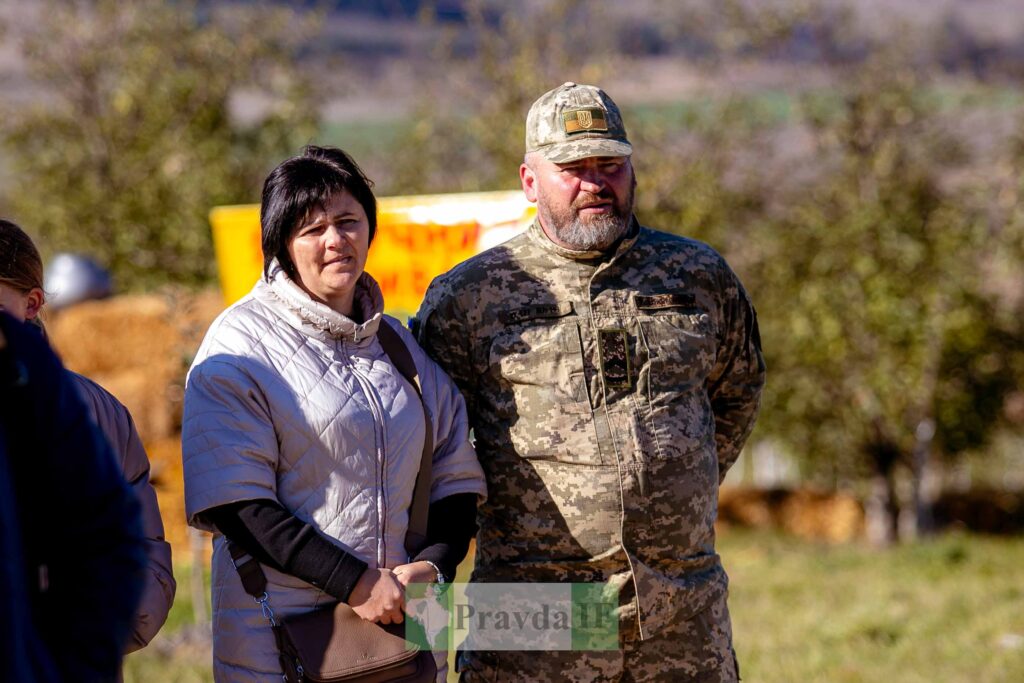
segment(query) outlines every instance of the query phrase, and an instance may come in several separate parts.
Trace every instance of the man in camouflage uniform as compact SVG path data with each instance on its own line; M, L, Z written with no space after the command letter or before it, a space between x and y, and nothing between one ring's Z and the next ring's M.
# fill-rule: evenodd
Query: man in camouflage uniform
M526 159L519 172L526 197L538 205L538 218L526 232L463 263L432 283L416 320L419 341L460 386L467 402L478 454L488 479L489 498L480 511L474 582L604 582L620 590L620 650L600 652L465 652L461 657L462 680L733 681L738 679L726 602L727 578L713 544L718 488L753 427L765 374L754 310L738 279L719 254L705 244L640 226L632 214L635 179L625 130L616 104L597 87L567 83L541 96L527 114Z

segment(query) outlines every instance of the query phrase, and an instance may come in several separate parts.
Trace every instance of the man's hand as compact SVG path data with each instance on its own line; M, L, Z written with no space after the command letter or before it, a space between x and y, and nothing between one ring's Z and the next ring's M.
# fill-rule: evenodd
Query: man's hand
M384 624L403 622L404 598L404 588L394 573L388 569L374 569L368 568L363 573L352 590L348 602L353 611L363 619Z
M423 561L419 561L398 566L394 570L394 575L404 588L413 583L435 583L437 580L437 571L430 563Z

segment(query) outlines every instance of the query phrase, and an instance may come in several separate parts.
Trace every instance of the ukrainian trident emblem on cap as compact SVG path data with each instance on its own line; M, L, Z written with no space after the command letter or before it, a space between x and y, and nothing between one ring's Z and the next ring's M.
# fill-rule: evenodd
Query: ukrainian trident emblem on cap
M567 134L586 132L607 132L608 128L604 111L599 108L588 108L567 111L562 114L563 125Z
M544 158L555 163L566 163L588 157L604 156L608 157L629 156L632 152L618 106L598 87L567 82L543 95L534 102L527 115L525 140L527 153L539 152Z

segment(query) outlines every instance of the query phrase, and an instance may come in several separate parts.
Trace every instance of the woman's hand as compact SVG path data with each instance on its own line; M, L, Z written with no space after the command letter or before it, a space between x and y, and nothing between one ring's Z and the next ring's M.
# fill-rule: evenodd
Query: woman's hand
M398 581L405 587L414 583L435 583L437 580L437 570L430 563L423 561L418 561L396 567L393 571Z
M348 603L355 613L365 620L386 624L403 622L404 586L390 569L375 569L367 568L360 577L350 594Z

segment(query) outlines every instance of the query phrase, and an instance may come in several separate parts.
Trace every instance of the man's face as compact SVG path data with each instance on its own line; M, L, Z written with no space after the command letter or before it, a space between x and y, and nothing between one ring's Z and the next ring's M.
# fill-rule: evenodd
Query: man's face
M635 178L629 157L591 157L563 164L548 161L536 153L531 153L520 169L521 182L527 199L537 204L541 226L552 241L566 248L582 251L605 250L629 230L633 210Z

